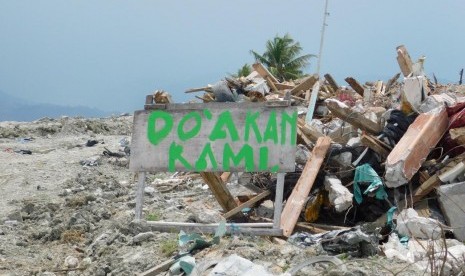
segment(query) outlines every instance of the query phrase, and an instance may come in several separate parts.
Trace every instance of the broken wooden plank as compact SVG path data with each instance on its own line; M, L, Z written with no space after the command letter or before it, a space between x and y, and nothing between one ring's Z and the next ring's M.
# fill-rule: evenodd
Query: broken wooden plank
M395 75L390 79L388 81L385 88L385 93L389 93L389 91L394 84L399 78L400 77L400 73L398 73Z
M412 72L413 68L412 67L413 63L409 54L405 46L403 45L399 45L401 46L396 47L397 55L397 60L402 73L405 77L409 76Z
M356 127L375 135L379 134L382 130L382 126L378 123L371 120L367 118L362 114L358 112L353 110L345 104L337 100L333 99L326 99L326 105L332 114Z
M296 86L294 85L292 85L280 83L274 83L275 87L279 90L283 90L292 89Z
M318 80L318 76L315 74L304 79L304 81L297 85L292 89L290 90L290 94L292 95L296 94L301 91L306 91L310 90L313 86Z
M377 81L375 84L375 93L378 94L384 94L385 90L385 87L382 81Z
M199 172L203 179L209 187L216 199L225 212L227 212L237 207L237 205L233 197L220 177L216 174L212 172Z
M329 74L325 74L324 77L333 91L334 92L336 92L339 88L338 84L336 82L332 76L328 73Z
M326 155L331 143L331 139L325 136L318 139L318 140L312 152L312 155L307 162L297 183L287 201L281 216L281 228L284 236L289 237L291 234L297 222L308 195L311 189Z
M335 230L349 230L350 228L351 227L334 226L315 223L302 222L298 222L297 224L296 222L296 229L299 229L304 231L308 231L311 233L317 234L320 233L324 233Z
M171 258L156 266L143 272L138 274L138 276L154 276L158 275L163 272L167 271L177 260L176 258Z
M266 197L270 195L272 193L269 191L264 191L264 192L243 203L233 209L229 211L222 216L226 219L227 219L238 213L245 208L249 208L253 206L256 203Z
M407 198L408 206L411 206L422 199L436 188L442 184L438 174L435 174L423 183L413 192L412 196Z
M260 63L256 63L252 65L253 69L262 77L266 79L266 78L270 78L271 81L275 83L279 83L279 81L270 73L266 67L265 67Z
M445 107L439 109L435 109L427 113L420 114L410 126L407 131L388 156L386 160L386 175L385 173L386 186L393 188L406 184L418 170L426 159L429 153L436 145L448 128L449 120Z
M275 84L280 82L268 71L268 69L264 67L261 63L256 63L252 65L252 66L257 73L266 80L268 84L273 91L279 91Z
M219 223L206 224L202 223L171 222L155 221L149 221L145 223L149 229L153 231L168 232L178 232L182 230L189 233L215 233L220 225ZM225 223L226 231L227 234L261 235L272 236L282 236L282 230L273 228L272 229L273 223Z
M307 137L306 133L305 135L299 127L297 130L297 136L300 140L299 139L299 143L303 143L302 142L307 145L309 145L313 142Z
M204 91L208 92L212 92L212 87L210 86L205 86L207 87L193 88L189 89L184 92L186 93L190 93Z
M362 96L364 95L364 89L363 87L358 81L351 77L346 77L345 80L352 88L357 93Z
M231 175L231 172L223 172L220 177L223 182L227 182L229 179Z
M307 124L304 119L298 118L298 129L309 139L314 143L318 140L318 138L325 136L315 128L314 127Z
M375 137L372 136L368 134L364 133L361 137L361 142L363 145L368 147L377 153L381 156L383 160L388 156L391 150L391 148L386 144Z

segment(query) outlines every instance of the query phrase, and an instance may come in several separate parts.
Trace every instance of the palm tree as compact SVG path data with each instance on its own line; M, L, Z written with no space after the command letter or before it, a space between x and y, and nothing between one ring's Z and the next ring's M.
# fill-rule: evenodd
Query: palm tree
M252 71L252 69L250 65L246 63L239 69L238 70L236 74L232 74L232 76L237 78L241 77L245 77L249 75Z
M309 59L316 56L310 54L299 56L302 49L299 42L295 42L289 34L285 34L283 37L275 36L272 40L268 40L266 44L266 50L262 56L253 50L250 51L256 60L257 61L265 65L272 74L282 81L286 80L299 78L303 76L303 68L309 65Z

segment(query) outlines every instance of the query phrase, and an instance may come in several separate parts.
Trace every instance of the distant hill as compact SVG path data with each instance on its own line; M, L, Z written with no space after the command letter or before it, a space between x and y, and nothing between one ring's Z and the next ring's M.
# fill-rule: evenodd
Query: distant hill
M81 106L65 106L50 104L37 103L24 100L1 91L0 92L0 121L32 121L44 117L56 118L63 116L101 117L110 116L112 114L98 109Z

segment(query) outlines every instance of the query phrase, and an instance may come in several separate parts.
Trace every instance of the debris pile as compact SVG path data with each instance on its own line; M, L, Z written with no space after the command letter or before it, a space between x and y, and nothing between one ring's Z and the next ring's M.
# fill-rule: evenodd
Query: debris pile
M130 138L133 118L129 116L102 119L46 118L30 123L0 122L0 190L4 199L0 202L0 275L176 275L184 273L191 275L386 275L398 274L421 275L426 271L432 275L463 275L465 271L465 215L465 158L464 139L465 86L440 84L427 78L423 72L424 58L413 64L404 46L396 49L401 72L386 82L380 81L362 83L351 77L346 78L347 86L340 86L328 73L321 79L314 75L290 82L280 82L260 64L255 64L251 75L239 78L228 77L213 85L192 89L187 92L205 92L198 98L203 102L223 101L246 102L289 102L298 109L295 171L284 175L284 208L280 219L281 237L260 237L243 233L246 224L271 224L273 217L279 176L272 173L204 172L146 173L147 185L140 196L146 198L142 216L147 222L172 221L180 223L212 224L212 236L169 227L171 234L153 230L146 222L134 221L137 178L127 170L134 143ZM146 99L145 105L165 105L173 101L166 91L157 91ZM312 95L317 95L316 105L308 107ZM216 196L228 193L222 200Z
M284 236L299 246L320 243L327 254L350 254L357 257L374 255L383 251L388 257L400 256L403 261L419 264L434 259L434 265L429 265L428 272L441 271L441 275L454 275L464 272L465 251L463 246L446 247L450 237L465 242L465 145L465 119L465 99L462 86L438 84L429 80L424 73L424 57L413 63L404 45L397 48L397 58L403 77L398 73L385 83L381 81L362 83L351 77L346 78L347 86L339 86L330 74L325 74L323 80L314 75L292 82L279 82L265 67L258 63L253 65L254 70L249 76L237 78L227 77L215 84L187 90L186 94L204 91L204 95L195 97L205 102L242 102L287 101L298 108L296 171L285 176L284 207L280 224ZM272 211L266 216L261 209L274 207L266 202L273 201L276 190L276 178L269 173L244 173L239 176L242 185L249 188L249 194L237 196L233 207L224 207L223 217L231 222L270 222ZM200 173L210 187L228 182L229 173L212 177L213 173ZM426 253L431 251L429 241L439 241L444 245L436 245L433 258ZM158 91L146 104L157 104ZM317 95L316 106L311 106L310 95ZM423 246L423 254L413 250L419 246ZM331 231L327 229L335 226L343 228ZM414 256L405 257L405 251Z

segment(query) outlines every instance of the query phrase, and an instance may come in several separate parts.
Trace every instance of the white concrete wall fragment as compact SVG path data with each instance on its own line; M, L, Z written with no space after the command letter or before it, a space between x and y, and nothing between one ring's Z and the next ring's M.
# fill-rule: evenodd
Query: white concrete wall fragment
M462 182L453 184L443 185L437 188L437 192L439 196L438 200L441 208L445 217L446 221L452 229L456 238L461 241L465 243L465 182Z

